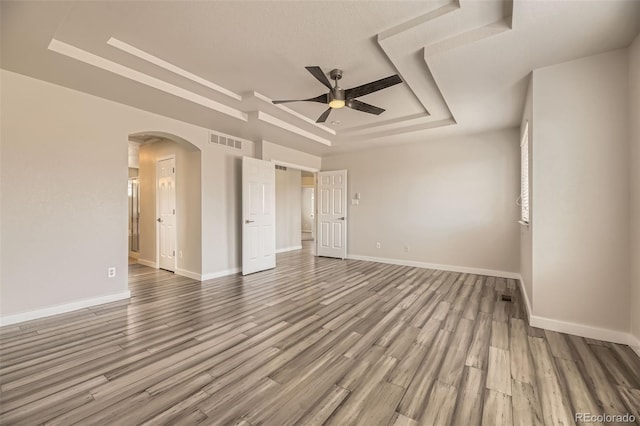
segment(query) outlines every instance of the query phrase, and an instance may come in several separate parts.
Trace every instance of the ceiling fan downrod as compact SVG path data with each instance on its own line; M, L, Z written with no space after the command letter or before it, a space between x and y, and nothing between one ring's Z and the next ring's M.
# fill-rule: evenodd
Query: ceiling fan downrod
M330 73L330 78L334 80L335 86L330 92L329 106L334 109L338 109L345 106L345 94L344 89L342 89L338 86L338 82L342 77L342 70L337 69L333 69Z

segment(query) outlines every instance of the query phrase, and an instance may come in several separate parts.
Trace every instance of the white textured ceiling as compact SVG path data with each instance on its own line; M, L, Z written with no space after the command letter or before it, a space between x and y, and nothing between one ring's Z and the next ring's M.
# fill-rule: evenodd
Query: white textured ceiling
M2 1L2 64L4 68L247 139L266 140L321 155L381 145L417 141L518 125L530 70L591 54L627 46L640 31L640 1L453 1L433 1L296 1L50 2ZM348 88L398 73L405 82L359 99L388 110L378 117L345 108L333 111L325 126L313 123L326 107L317 103L290 103L283 108L272 105L268 100L314 97L327 91L303 67L318 64L327 73L334 67L345 70L340 86ZM127 46L149 56L155 64L116 47ZM165 67L178 66L182 75Z

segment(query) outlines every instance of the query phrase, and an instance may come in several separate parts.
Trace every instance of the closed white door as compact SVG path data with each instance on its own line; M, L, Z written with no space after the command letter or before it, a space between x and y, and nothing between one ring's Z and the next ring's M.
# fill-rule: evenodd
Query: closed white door
M242 251L243 255L242 274L244 275L276 267L275 210L275 165L269 162L248 157L243 157L242 174L242 233L243 244Z
M347 241L347 170L333 171L319 172L317 176L317 231L316 235L317 243L317 255L344 259L347 255L346 241Z
M168 158L157 162L156 178L157 182L156 190L157 204L157 231L158 265L160 268L175 272L176 232L175 208L176 204L175 171L175 158Z

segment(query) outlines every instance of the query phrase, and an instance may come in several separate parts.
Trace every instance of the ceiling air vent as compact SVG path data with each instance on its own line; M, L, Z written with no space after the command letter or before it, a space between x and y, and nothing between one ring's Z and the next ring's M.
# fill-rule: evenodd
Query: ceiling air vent
M211 132L209 134L209 143L212 144L220 145L236 149L242 149L242 141L238 139L233 138L227 135L220 134Z

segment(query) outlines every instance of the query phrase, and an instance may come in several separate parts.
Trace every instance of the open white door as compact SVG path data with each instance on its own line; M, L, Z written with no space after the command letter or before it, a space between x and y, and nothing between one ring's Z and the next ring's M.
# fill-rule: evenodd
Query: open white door
M276 267L275 210L275 167L273 163L248 157L243 157L242 174L242 227L243 243L242 250L243 254L242 273L244 275Z
M176 213L175 158L167 158L158 161L156 170L157 190L156 194L157 198L157 248L158 266L159 268L175 272L176 267L175 263L176 239Z
M317 255L344 259L347 255L346 240L347 242L347 171L344 170L319 172L317 176L317 192L316 196L317 204L317 231L316 235L317 243Z

